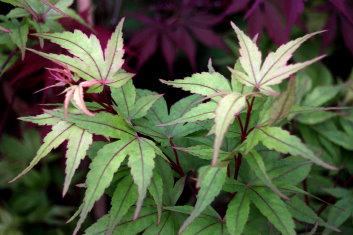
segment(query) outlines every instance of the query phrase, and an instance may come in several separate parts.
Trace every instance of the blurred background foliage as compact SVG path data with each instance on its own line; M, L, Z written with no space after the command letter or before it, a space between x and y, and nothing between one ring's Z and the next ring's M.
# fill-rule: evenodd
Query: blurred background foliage
M38 114L43 107L40 103L60 103L64 98L55 94L62 92L55 88L34 94L38 89L55 84L45 68L56 66L41 57L25 51L25 47L42 48L46 51L57 52L61 50L56 45L36 40L30 33L80 29L89 34L95 32L104 47L113 29L121 18L125 16L124 37L126 48L126 70L136 73L134 82L137 87L164 93L170 105L187 94L162 85L158 79L175 79L206 70L208 58L212 58L214 67L223 74L228 75L227 66L233 66L238 56L236 39L229 23L233 21L252 36L259 35L257 42L264 53L296 37L318 30L327 31L305 44L296 54L294 60L301 61L323 54L329 56L297 75L296 89L302 103L314 107L324 104L331 107L347 107L353 104L353 76L351 72L353 63L353 1L349 0L170 0L151 1L131 0L127 1L113 0L88 1L52 0L52 4L62 3L59 11L50 7L34 9L33 13L23 6L19 11L5 1L0 1L0 81L2 90L0 100L2 116L0 126L1 137L0 142L0 234L69 234L73 225L63 225L78 205L81 195L72 189L64 199L60 197L63 183L64 169L63 153L59 149L36 168L13 184L7 184L8 180L21 171L33 157L48 129L20 123L16 117ZM342 168L338 173L315 168L309 178L303 182L303 189L343 208L349 208L344 212L317 202L309 205L336 226L343 224L343 234L353 234L352 225L353 201L352 183L353 163L351 159L353 148L353 114L351 110L331 110L304 113L292 121L292 131L298 133L326 161ZM97 218L106 212L106 204L104 197L97 205L93 214ZM76 184L83 182L82 174L73 179ZM69 9L76 9L77 14Z

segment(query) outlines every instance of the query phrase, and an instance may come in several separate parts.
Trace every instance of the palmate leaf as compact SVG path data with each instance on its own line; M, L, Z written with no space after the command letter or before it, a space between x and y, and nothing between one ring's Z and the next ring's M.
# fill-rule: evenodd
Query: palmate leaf
M174 220L174 213L170 212L164 212L161 220L160 223L154 223L150 226L144 231L143 235L149 235L162 234L175 235L177 234L176 231Z
M199 169L199 179L198 184L200 187L197 197L197 201L194 208L189 217L185 220L183 224L179 230L179 233L183 232L211 203L214 199L220 192L225 181L226 177L226 168L220 168L209 166L205 166Z
M136 138L128 140L120 140L106 145L98 151L97 156L95 157L90 165L90 170L87 175L86 184L87 188L85 194L82 206L80 212L80 216L73 234L77 234L82 224L86 218L89 212L93 207L94 203L102 196L105 190L110 184L113 178L114 173L118 170L121 164L129 152L134 150L134 146L131 145L136 142L137 142Z
M194 74L190 77L182 79L171 81L160 80L161 82L174 87L180 88L186 91L190 91L190 92L207 96L224 91L231 91L230 85L228 81L224 76L219 73L215 72L211 73L204 72L202 73L198 73Z
M150 202L149 200L147 204L141 208L141 216L137 220L133 220L132 218L135 208L131 207L129 210L119 223L115 226L113 234L116 235L124 234L125 235L134 235L144 231L148 227L154 223L157 219L157 212ZM106 229L108 225L109 221L109 214L100 218L96 223L92 225L85 231L84 235L105 235L107 231Z
M31 170L37 163L54 149L56 148L68 138L73 131L75 127L74 124L62 121L53 126L52 131L47 134L44 139L44 142L40 148L39 148L35 157L31 162L28 167L13 179L9 183L13 182Z
M214 151L212 147L205 145L194 145L196 146L186 147L172 147L175 149L179 151L185 152L191 155L199 157L201 159L210 160L212 159L213 151ZM219 152L219 156L220 158L224 158L229 157L229 153L221 150Z
M237 93L233 92L233 93L227 95L220 100L217 107L215 114L215 128L214 130L216 137L214 141L214 150L212 162L212 166L216 165L221 146L225 135L230 125L233 121L236 115L240 113L245 104L245 97L241 96Z
M128 81L127 83L119 88L112 88L111 90L111 94L113 101L117 104L119 113L125 117L127 118L129 117L133 107L135 103L136 95L136 89L132 82L133 81Z
M195 219L193 223L183 232L182 231L181 235L198 234L211 234L224 235L228 235L225 224L222 220L212 217L200 217Z
M288 153L294 156L300 156L311 161L316 164L331 170L337 170L337 168L333 166L326 163L314 154L298 137L291 135L286 131L278 127L262 127L256 129L250 133L247 139L243 144L245 144L241 147L245 152L249 151L261 141L268 149L275 150L282 153Z
M133 119L137 119L145 116L152 106L162 95L153 93L148 91L142 90L136 90L131 80L123 86L119 88L115 88L111 89L113 101L114 100L118 106L117 107L118 112L126 118L130 120ZM140 95L138 99L136 99L138 95Z
M132 143L131 148L129 152L129 158L128 165L131 169L131 174L134 180L134 181L138 188L138 194L139 194L134 215L134 219L138 218L141 207L142 207L143 201L146 196L147 189L151 183L151 179L153 174L155 153L155 145L152 141L142 138L138 137L137 140Z
M129 118L132 119L137 119L145 116L156 100L158 100L162 95L145 95L136 100L136 102L134 105Z
M243 231L245 225L248 219L250 207L250 201L249 197L247 193L247 189L243 190L238 191L234 198L231 201L228 206L225 218L226 218L226 223L228 231L231 235L241 235Z
M79 165L81 160L86 156L86 153L93 140L92 135L92 134L81 128L75 126L72 128L72 132L69 138L67 146L66 159L65 180L64 183L63 196L65 195L68 189L75 172Z
M249 194L251 201L270 222L281 232L285 235L295 235L296 233L294 229L295 225L291 215L287 208L285 203L274 193L270 190L265 188L249 188Z
M101 135L110 138L108 137L123 139L129 139L135 136L134 131L129 127L121 116L105 112L99 112L93 117L88 116L81 114L75 114L73 113L68 115L67 121L73 123L78 126L88 131L93 134ZM46 115L49 115L55 118L58 118L62 120L66 120L64 113L60 110L44 110Z
M249 155L245 156L247 157L245 158L251 169L262 182L266 185L275 193L279 196L284 199L290 199L280 191L272 181L270 177L268 176L265 165L259 153L254 150L252 151L251 151Z
M95 80L100 81L100 85L105 84L115 87L120 87L133 77L126 73L122 76L118 73L124 62L123 57L124 51L123 47L122 28L124 19L119 23L111 37L103 54L103 52L99 41L95 35L88 36L81 31L77 30L73 32L53 33L39 33L35 35L43 39L47 39L54 43L55 43L68 50L74 57L63 55L44 53L31 49L31 51L51 60L67 65L69 68L82 78L86 80ZM102 90L95 88L99 91Z
M136 202L137 198L137 188L132 179L130 176L126 176L121 182L119 182L111 200L111 204L112 206L109 212L109 221L107 226L107 230L105 234L109 235L113 234L113 232L118 224L123 218L128 211L131 206Z
M271 107L270 111L270 115L269 122L273 123L284 117L286 117L289 113L292 107L295 103L297 98L296 95L296 82L294 78L291 78L288 83L288 85L286 91L281 94L279 98L275 101Z
M224 221L218 213L210 206L209 206L201 213L196 219L182 232L178 234L184 235L195 234L221 234L228 235L225 225ZM172 207L165 207L166 210L168 210L182 214L191 214L194 208L190 206L176 206Z
M233 23L231 24L237 36L240 46L240 62L244 70L244 72L233 70L234 75L238 77L240 82L247 86L251 86L260 90L260 92L271 95L276 93L268 86L276 85L280 83L291 75L324 57L323 55L301 63L287 65L288 60L292 57L293 54L299 47L303 43L311 37L321 32L312 33L287 43L278 48L275 52L269 53L262 65L262 56L255 42L246 35Z
M146 134L154 138L155 140L160 141L175 137L182 137L201 129L200 125L192 123L188 123L184 125L180 124L175 125L171 126L158 126L161 124L170 122L182 116L189 111L198 104L202 97L198 95L192 95L182 99L177 102L171 107L169 113L168 110L167 103L163 97L159 98L154 104L149 111L146 116L145 115L146 120L139 120L135 121L136 126L134 127L140 132Z
M61 121L61 119L53 116L49 114L45 113L35 116L30 116L17 118L20 120L33 123L40 125L54 125Z
M176 119L172 121L167 123L160 124L157 126L165 126L178 124L182 124L188 122L194 122L201 121L209 119L213 119L215 116L215 112L217 105L218 104L212 101L208 102L199 104L199 105L193 108L182 116L182 117Z
M163 204L163 181L160 175L155 171L151 180L151 183L149 188L148 189L148 190L152 196L156 204L158 213L158 218L157 223L158 225L161 221L162 212Z
M341 231L327 223L321 218L318 216L316 212L307 205L306 205L304 201L302 200L297 196L291 198L291 200L286 203L289 210L293 217L301 221L312 224L318 223L319 226L323 226L327 228L336 232L340 232Z
M331 207L328 214L328 221L327 219L328 224L338 227L340 226L353 215L353 201L352 192L349 192L351 193L347 195L336 202L335 205L337 207ZM330 230L332 229L328 229L328 228L324 230L323 234L325 235L330 234Z
M311 169L312 161L305 160L300 157L295 157L291 156L280 160L275 160L271 159L271 161L266 162L267 173L268 175L274 183L279 182L283 182L291 184L296 185L301 182L309 175Z
M28 38L28 34L29 30L28 24L25 24L21 25L17 20L13 20L11 24L5 26L11 31L9 34L10 37L13 43L15 43L20 50L21 52L21 59L23 60L25 56L25 50Z

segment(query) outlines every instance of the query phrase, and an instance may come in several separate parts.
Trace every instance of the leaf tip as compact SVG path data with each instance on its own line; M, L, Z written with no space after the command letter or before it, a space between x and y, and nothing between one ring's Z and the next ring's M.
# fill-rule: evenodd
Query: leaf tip
M17 180L16 178L13 179L7 182L9 184L10 184Z
M68 189L64 188L62 194L62 198L64 198L67 192L67 190Z

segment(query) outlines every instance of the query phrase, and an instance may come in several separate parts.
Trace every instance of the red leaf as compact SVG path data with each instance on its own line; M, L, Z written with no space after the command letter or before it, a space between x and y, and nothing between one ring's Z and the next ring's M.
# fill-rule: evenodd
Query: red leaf
M186 31L184 27L178 27L178 28L175 33L176 42L178 46L186 55L190 63L193 70L196 71L196 64L195 60L196 52L196 47L194 41L189 33L189 32Z
M227 49L224 43L219 36L212 31L208 29L204 28L194 27L196 26L190 26L190 28L195 35L197 39L207 46L212 47L212 46L220 48L225 50Z
M168 68L169 72L172 72L176 54L176 48L172 38L167 34L166 34L162 36L161 41L161 47L162 53L166 61Z
M322 46L325 50L334 39L337 31L337 18L336 14L335 14L331 16L326 23L324 29L328 31L323 34Z
M341 15L341 27L343 35L343 38L346 46L350 51L353 55L353 27L351 23L346 20L342 19L343 18Z

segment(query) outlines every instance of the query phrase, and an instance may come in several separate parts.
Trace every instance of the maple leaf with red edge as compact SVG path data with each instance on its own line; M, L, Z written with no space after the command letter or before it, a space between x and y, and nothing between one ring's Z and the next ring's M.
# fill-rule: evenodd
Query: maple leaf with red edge
M293 40L281 46L274 52L270 52L264 61L262 63L262 54L254 41L246 35L232 22L232 26L238 38L240 49L240 56L239 60L244 72L237 70L232 70L233 75L244 85L256 88L259 91L268 95L275 95L277 94L270 86L279 84L291 75L317 61L324 57L324 55L304 62L293 64L287 64L287 63L294 53L300 46L300 45L313 36L322 32L315 32Z
M64 105L66 114L70 100L72 99L79 109L89 116L95 115L86 108L83 97L84 96L83 87L90 87L86 92L95 93L102 92L104 84L116 88L120 87L132 78L133 74L124 72L121 68L124 62L123 56L124 54L122 33L123 19L116 28L107 44L107 46L103 52L99 41L95 35L88 36L81 31L77 30L73 32L53 33L49 33L33 34L41 38L47 39L59 45L73 55L73 57L68 55L60 54L46 53L31 49L29 50L39 55L63 65L66 69L62 70L56 69L56 79L64 83L69 83L70 87L65 90L66 94ZM62 75L71 77L66 81ZM73 85L71 82L72 78L75 78ZM70 71L70 75L67 74L68 69ZM72 71L73 76L70 76ZM81 81L82 79L87 81Z

